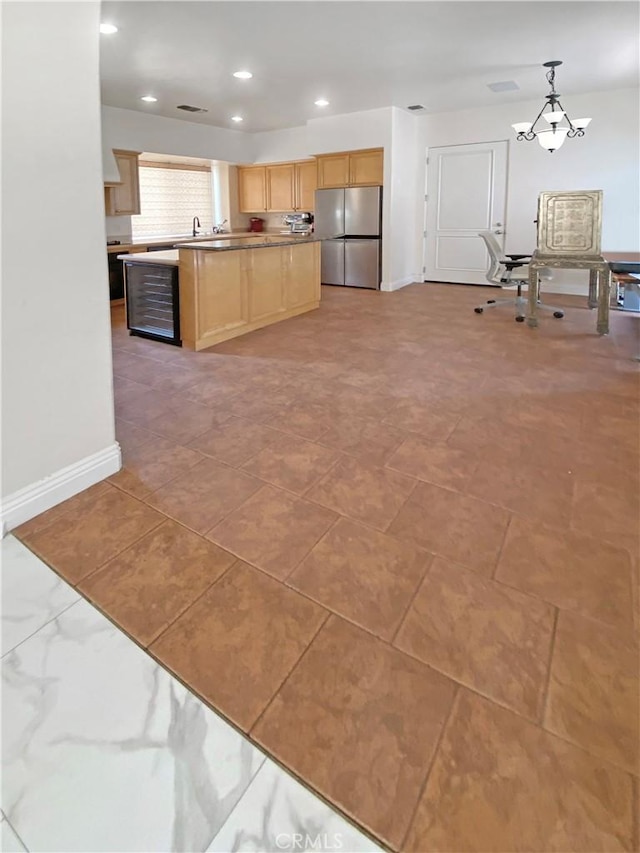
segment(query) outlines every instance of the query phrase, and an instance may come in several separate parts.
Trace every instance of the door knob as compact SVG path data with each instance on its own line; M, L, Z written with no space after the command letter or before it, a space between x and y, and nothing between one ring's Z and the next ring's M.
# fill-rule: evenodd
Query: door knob
M500 230L496 230L494 233L497 235L501 235L504 234L504 231Z

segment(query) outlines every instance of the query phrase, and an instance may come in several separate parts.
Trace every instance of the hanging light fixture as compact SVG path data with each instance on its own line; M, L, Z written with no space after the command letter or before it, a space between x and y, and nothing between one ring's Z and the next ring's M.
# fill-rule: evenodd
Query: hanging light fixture
M517 134L517 141L530 141L537 138L540 145L551 153L561 147L566 138L582 137L587 126L591 122L591 118L582 118L571 121L559 101L559 94L555 90L555 69L562 64L562 61L548 61L542 66L549 69L546 76L551 89L550 94L546 95L546 101L534 122L519 122L512 125ZM536 126L542 117L548 125L541 124L537 130ZM567 122L567 126L560 125L563 120Z

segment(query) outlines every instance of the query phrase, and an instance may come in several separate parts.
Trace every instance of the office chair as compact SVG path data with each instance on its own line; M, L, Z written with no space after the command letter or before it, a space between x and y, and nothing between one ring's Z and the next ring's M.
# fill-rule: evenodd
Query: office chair
M522 323L525 319L526 299L522 295L522 286L528 283L528 260L532 255L504 255L500 245L491 231L483 231L478 234L484 241L489 254L490 262L486 275L487 281L492 284L502 287L517 287L515 300L503 299L498 300L490 299L484 305L474 308L475 313L482 314L485 308L491 308L506 304L515 305L515 321ZM565 315L562 310L539 302L539 309L553 311L553 316L560 319ZM547 280L552 278L551 271L543 268L539 272L540 279Z

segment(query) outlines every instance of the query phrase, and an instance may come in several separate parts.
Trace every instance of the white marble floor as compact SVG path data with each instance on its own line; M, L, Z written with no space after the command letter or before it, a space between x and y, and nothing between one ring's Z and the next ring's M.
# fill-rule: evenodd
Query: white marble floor
M3 851L44 851L48 853L160 851L346 851L377 851L381 849L266 757L262 752L201 702L19 542L9 535L1 542L2 620L2 754L1 834Z

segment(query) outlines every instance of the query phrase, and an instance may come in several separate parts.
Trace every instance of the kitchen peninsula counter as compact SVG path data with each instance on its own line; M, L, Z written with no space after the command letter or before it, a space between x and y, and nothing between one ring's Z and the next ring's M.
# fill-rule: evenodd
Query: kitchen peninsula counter
M320 302L320 236L300 234L270 235L256 234L232 240L222 239L180 244L178 248L179 262L180 318L183 345L191 349L200 350L260 328L317 308Z

